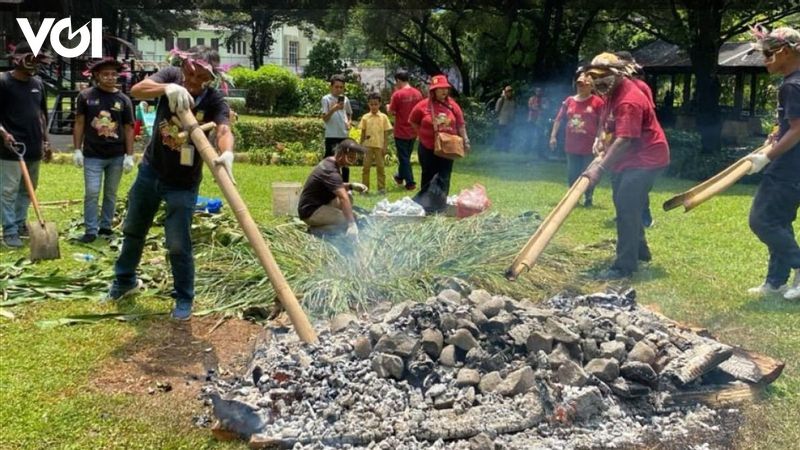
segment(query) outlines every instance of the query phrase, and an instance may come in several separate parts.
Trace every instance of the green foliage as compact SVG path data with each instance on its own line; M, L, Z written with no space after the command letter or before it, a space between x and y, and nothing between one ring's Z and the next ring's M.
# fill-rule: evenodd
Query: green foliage
M248 109L261 111L267 114L290 114L298 108L300 98L298 93L299 79L294 73L280 66L270 64L262 66L257 70L240 67L232 69L229 73L238 89L247 89L246 102Z
M229 97L225 99L231 109L238 114L243 114L249 112L246 104L246 99L241 97Z
M322 97L328 94L330 90L329 82L318 78L305 77L300 80L298 90L299 102L299 106L296 113L300 115L317 116L320 114Z
M494 132L494 120L492 115L478 99L470 97L463 97L458 99L459 105L462 109L467 127L468 134L472 143L486 143L490 141Z
M305 68L303 73L305 77L319 78L325 80L329 80L332 75L339 74L343 74L347 77L350 74L348 70L346 74L345 64L340 55L341 51L338 43L332 40L321 40L314 45L308 54L309 62Z
M718 173L755 148L755 142L752 146L736 147L723 147L720 152L709 154L701 153L701 136L696 132L668 129L666 133L670 149L671 162L666 175L691 180L705 180ZM747 178L743 182L752 182L761 178Z
M324 135L324 125L321 119L317 118L287 117L264 118L259 120L240 120L235 126L236 131L240 134L241 139L237 144L237 149L243 151L273 147L279 144L303 143L307 149L317 148L321 152L322 147L320 143Z

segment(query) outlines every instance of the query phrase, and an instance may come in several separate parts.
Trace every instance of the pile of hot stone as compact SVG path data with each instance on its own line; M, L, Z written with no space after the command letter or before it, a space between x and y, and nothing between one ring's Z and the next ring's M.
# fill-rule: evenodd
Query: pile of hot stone
M459 292L448 288L423 303L406 302L382 309L361 320L347 313L336 317L325 327L320 326L320 345L303 344L291 333L280 335L257 350L246 378L233 381L215 380L205 389L221 427L249 440L252 448L491 449L582 448L623 448L661 441L661 448L716 448L714 443L731 437L730 421L740 418L735 409L715 410L699 404L687 405L674 401L676 393L715 383L758 383L758 368L727 345L684 329L673 322L636 305L634 291L576 297L555 297L541 306L480 290Z

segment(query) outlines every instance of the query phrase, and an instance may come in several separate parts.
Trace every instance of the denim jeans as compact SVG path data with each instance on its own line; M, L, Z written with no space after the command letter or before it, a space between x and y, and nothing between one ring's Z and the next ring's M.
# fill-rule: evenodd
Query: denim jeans
M649 193L661 169L627 169L612 175L612 182L613 200L616 211L617 242L616 249L616 259L612 267L628 274L635 272L638 267L639 255L650 255L646 239L642 218L643 212L647 204Z
M566 153L567 167L567 181L569 186L572 186L594 159L594 155L591 154L585 155ZM585 191L585 201L588 203L592 203L594 187L591 187Z
M191 305L194 297L194 263L190 229L198 191L198 187L188 189L172 187L161 182L154 170L147 165L141 164L136 179L128 194L128 210L123 225L123 243L121 253L114 266L115 278L111 288L112 297L125 292L136 285L136 271L141 259L147 235L162 201L166 204L165 233L166 243L174 284L172 293L177 305Z
M97 234L99 228L107 229L111 228L115 210L116 197L123 170L123 156L107 159L97 158L84 158L84 179L85 185L84 212L85 233L90 234ZM98 227L98 200L102 184L103 190L103 197L100 218Z
M7 238L18 235L26 220L30 200L18 160L0 160L0 220L3 230L3 236ZM27 168L35 190L38 183L40 161L26 161Z
M800 250L792 225L797 216L797 211L800 206L800 181L788 181L775 179L767 174L762 180L754 197L749 217L749 226L754 233L769 249L769 261L766 281L775 287L781 286L787 282L792 269L800 268Z
M405 181L405 185L410 185L415 184L413 171L411 165L411 157L416 139L407 139L395 138L395 142L397 151L398 162L398 177Z

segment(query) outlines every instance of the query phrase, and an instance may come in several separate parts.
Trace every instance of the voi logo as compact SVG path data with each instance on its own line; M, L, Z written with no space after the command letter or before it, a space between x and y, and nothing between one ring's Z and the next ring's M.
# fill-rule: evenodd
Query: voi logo
M62 19L56 22L54 18L44 18L38 32L34 33L28 18L16 18L18 23L34 55L38 55L49 33L51 46L58 55L67 58L75 58L86 52L91 44L91 58L102 58L102 19L94 18L73 32L71 18ZM80 35L80 39L75 47L69 48L64 46L60 40L60 35L66 29L68 38L71 42L76 35ZM88 27L91 22L91 29Z

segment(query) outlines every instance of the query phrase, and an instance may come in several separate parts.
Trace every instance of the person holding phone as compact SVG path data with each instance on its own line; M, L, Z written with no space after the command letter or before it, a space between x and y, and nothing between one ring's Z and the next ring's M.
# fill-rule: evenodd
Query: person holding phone
M321 103L321 116L325 125L325 150L324 157L328 157L333 156L335 147L345 139L347 138L352 116L352 109L349 101L344 94L345 86L345 80L343 75L337 74L330 77L330 93L323 97ZM344 183L349 182L349 168L346 166L341 166L341 173Z

